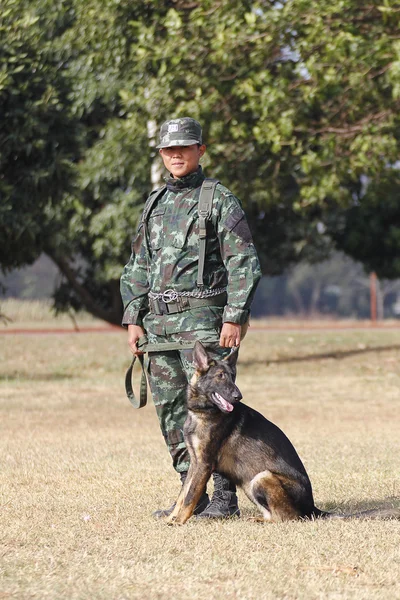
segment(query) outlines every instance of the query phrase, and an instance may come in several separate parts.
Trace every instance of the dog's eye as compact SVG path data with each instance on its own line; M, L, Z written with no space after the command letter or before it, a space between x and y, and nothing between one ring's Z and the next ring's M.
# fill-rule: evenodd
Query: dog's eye
M223 379L225 378L225 374L221 372L220 371L217 375L218 379Z

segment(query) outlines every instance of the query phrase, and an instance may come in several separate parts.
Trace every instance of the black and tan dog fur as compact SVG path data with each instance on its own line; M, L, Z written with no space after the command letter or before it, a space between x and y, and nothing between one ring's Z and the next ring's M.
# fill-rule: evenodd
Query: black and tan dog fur
M188 414L183 430L191 461L189 472L173 512L167 519L168 523L184 524L192 515L195 507L213 471L218 472L243 489L247 496L261 510L262 520L276 522L299 519L332 518L345 518L345 516L328 513L315 507L311 484L306 471L294 447L284 433L275 425L253 409L240 402L242 395L234 383L236 358L234 354L221 361L212 361L201 343L197 342L194 351L194 362L196 371L189 385L187 402ZM347 516L362 518L399 518L399 511L379 509Z

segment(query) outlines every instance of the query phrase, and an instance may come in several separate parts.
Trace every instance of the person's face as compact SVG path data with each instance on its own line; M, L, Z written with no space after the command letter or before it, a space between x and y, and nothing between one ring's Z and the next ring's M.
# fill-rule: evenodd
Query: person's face
M162 157L166 169L172 174L174 178L180 178L197 170L200 158L202 157L206 149L206 145L200 145L195 144L188 146L174 146L160 149L159 151Z

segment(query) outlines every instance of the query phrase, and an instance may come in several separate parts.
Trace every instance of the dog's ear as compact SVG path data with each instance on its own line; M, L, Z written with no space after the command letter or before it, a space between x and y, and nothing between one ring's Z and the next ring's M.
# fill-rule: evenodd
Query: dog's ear
M202 371L208 370L209 366L209 357L204 347L200 341L196 341L194 348L193 355L193 361L196 368Z
M234 348L233 348L230 354L226 357L224 359L230 366L235 367L236 367L236 364L238 356L239 346L238 346Z

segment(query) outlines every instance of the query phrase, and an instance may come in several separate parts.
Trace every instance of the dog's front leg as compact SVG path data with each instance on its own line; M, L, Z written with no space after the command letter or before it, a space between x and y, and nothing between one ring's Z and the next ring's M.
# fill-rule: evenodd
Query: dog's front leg
M190 467L188 473L186 480L179 496L175 507L172 513L167 519L167 523L183 524L191 517L204 490L211 475L211 468L206 467L204 464L197 464L195 468Z

